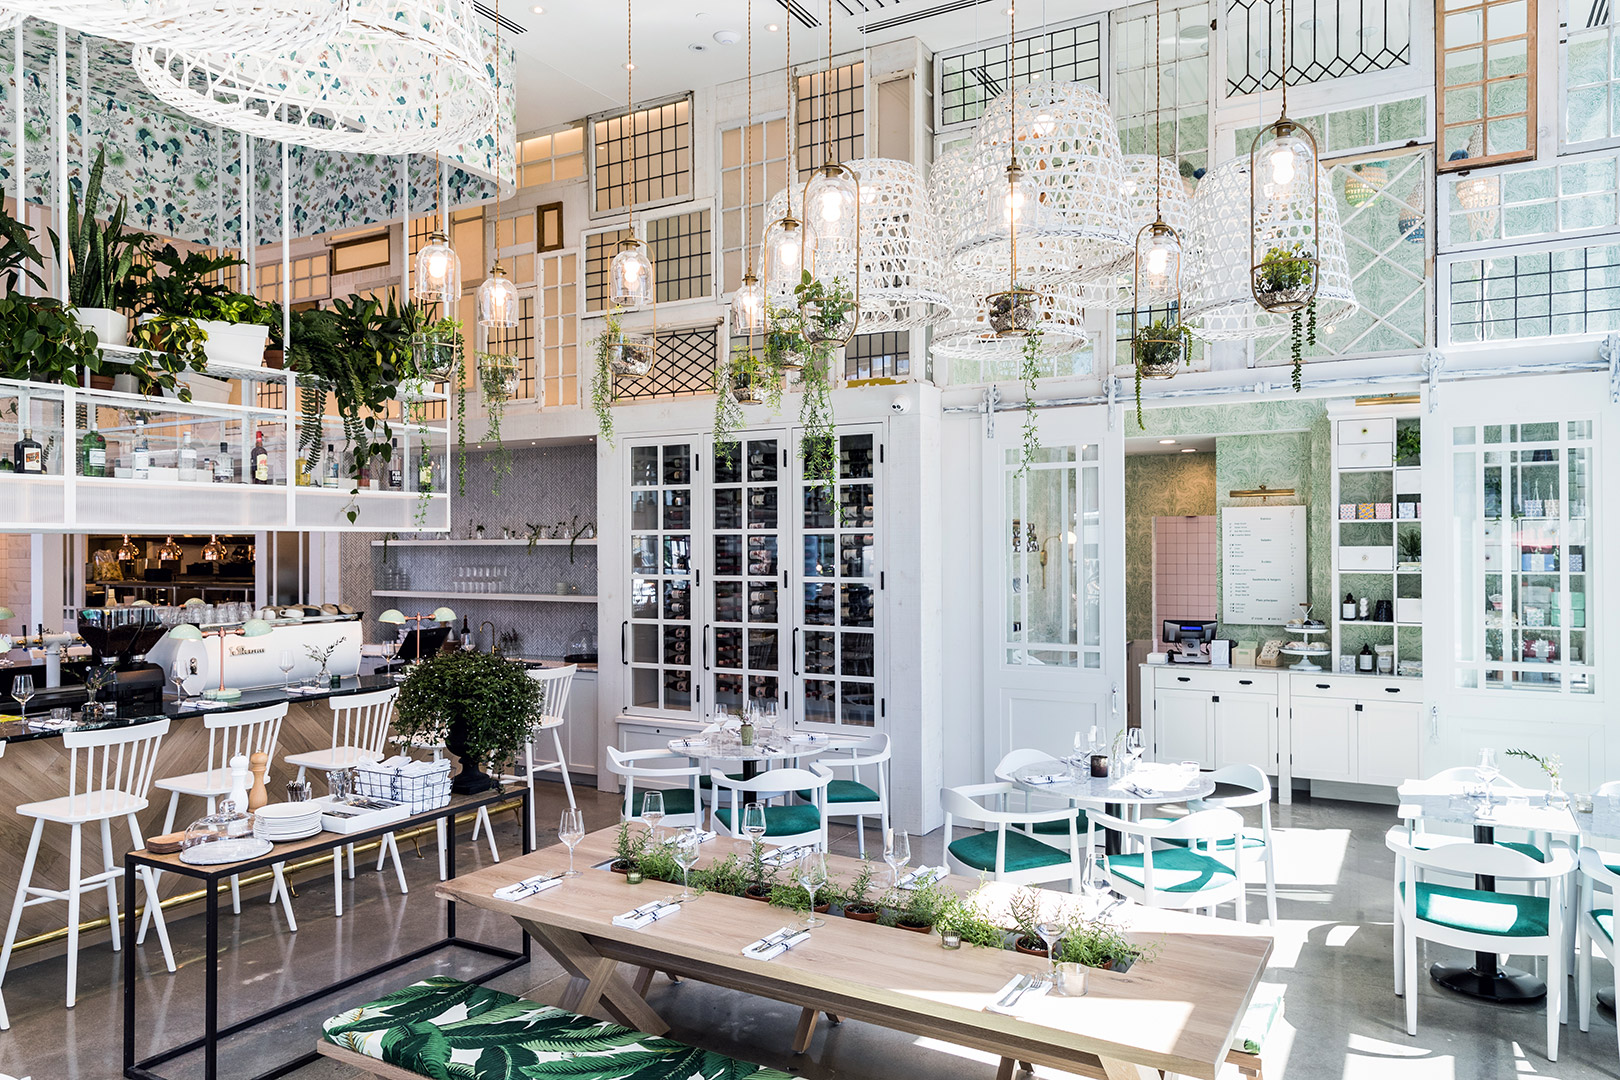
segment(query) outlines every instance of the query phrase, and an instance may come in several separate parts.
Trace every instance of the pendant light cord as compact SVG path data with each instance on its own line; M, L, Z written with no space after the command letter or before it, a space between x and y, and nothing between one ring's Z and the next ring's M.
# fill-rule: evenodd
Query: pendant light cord
M1162 153L1161 140L1162 118L1161 86L1162 80L1162 27L1161 0L1155 0L1154 22L1155 56L1153 73L1154 85L1154 131L1155 135L1154 180L1156 221L1162 222Z
M824 152L823 169L832 164L832 145L830 99L830 86L833 70L833 0L828 0L827 11L828 49L826 71L823 78L822 97L822 120L824 139ZM808 207L805 211L808 217Z
M1009 19L1009 42L1007 58L1007 87L1009 98L1010 128L1010 161L1008 170L1009 278L1009 291L1015 293L1018 287L1016 269L1017 220L1021 209L1015 202L1018 191L1014 186L1017 167L1017 107L1015 69L1016 31L1016 0L1009 0L1007 12ZM1016 295L1013 300L1016 305Z
M1288 18L1289 0L1282 0L1281 29L1281 57L1280 68L1281 94L1281 115L1287 117L1288 61Z
M499 154L500 144L501 90L500 68L501 68L499 0L495 0L494 6L495 16L495 49L494 53L496 105L495 125L493 155L494 160L495 206L495 226L494 265L499 266L501 207L501 180Z
M633 0L627 0L626 70L627 98L627 109L625 119L628 131L625 142L629 164L630 187L626 204L627 208L626 231L630 233L630 239L634 240L634 211L637 176L634 141L633 70Z
M797 142L796 117L797 91L791 61L791 29L794 18L793 11L789 9L784 21L785 31L785 59L788 96L787 100L788 110L787 134L788 164L793 178L797 176ZM797 179L787 184L789 193L786 217L791 219L791 191Z
M744 277L751 273L753 264L750 255L751 232L750 228L751 208L751 129L753 121L752 98L752 0L748 0L746 7L747 31L746 76L747 88L746 92L747 110L744 124L741 129L744 182L743 227L744 247Z

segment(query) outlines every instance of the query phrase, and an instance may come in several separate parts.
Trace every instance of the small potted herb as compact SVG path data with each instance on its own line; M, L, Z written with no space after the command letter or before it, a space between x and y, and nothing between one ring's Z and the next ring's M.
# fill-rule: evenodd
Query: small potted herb
M643 829L634 829L630 821L620 823L615 836L615 858L609 868L614 873L627 873L634 869L639 869L639 862L649 842L649 833Z
M858 323L859 309L854 295L841 277L834 277L830 285L814 277L809 270L803 270L800 283L793 289L801 321L801 331L806 342L811 345L830 343L843 345L854 333Z
M768 901L771 906L790 909L801 916L811 910L810 895L804 888L796 883L779 883L771 887ZM826 914L831 910L832 898L825 896L822 889L818 889L815 899L814 914Z
M1146 378L1172 378L1183 364L1191 363L1190 331L1186 325L1169 316L1151 321L1136 331L1132 339L1132 358L1134 370L1137 417L1139 430L1144 428L1141 394L1142 380Z
M779 867L764 863L765 849L763 844L756 842L751 845L747 863L747 878L752 884L748 884L743 894L748 899L766 901L770 900L771 890L779 871Z
M1004 949L1008 934L987 915L979 905L976 897L965 899L952 897L947 903L936 924L942 935L948 933L955 934L962 943L985 948Z
M1077 963L1097 969L1123 971L1139 960L1150 960L1157 950L1157 945L1141 945L1131 942L1120 927L1104 918L1092 920L1077 919L1069 925L1056 947L1058 963Z
M944 912L953 894L938 880L930 878L898 893L894 902L894 925L901 929L922 933L930 933Z
M1302 242L1274 246L1268 249L1253 273L1252 281L1253 293L1258 304L1268 312L1289 314L1291 322L1291 354L1293 362L1293 386L1296 392L1302 391L1303 346L1315 346L1317 321L1316 291L1317 259ZM1307 317L1302 323L1302 311Z
M734 852L716 861L703 870L694 873L693 879L703 890L729 896L741 896L747 888L748 882L745 866Z
M649 842L639 858L638 865L646 879L672 883L681 881L684 877L681 868L675 857L673 844L668 842Z
M842 908L844 917L853 921L876 922L879 916L878 907L873 898L874 884L874 868L870 861L863 859L861 867L847 889Z
M1048 956L1048 951L1037 930L1042 898L1041 891L1034 886L1027 886L1014 892L1007 902L1007 918L1011 920L1015 951L1031 955Z

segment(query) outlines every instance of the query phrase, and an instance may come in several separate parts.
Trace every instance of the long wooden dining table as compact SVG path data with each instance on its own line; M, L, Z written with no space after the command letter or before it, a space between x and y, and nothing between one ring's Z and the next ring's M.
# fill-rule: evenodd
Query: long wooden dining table
M800 1006L809 1022L819 1011L1000 1055L1005 1075L1012 1059L1111 1080L1149 1080L1164 1071L1214 1080L1272 952L1273 937L1258 927L1186 913L1126 905L1112 913L1134 942L1157 945L1156 954L1121 973L1092 969L1084 997L1030 996L1014 1016L985 1009L1013 976L1046 972L1045 958L989 948L943 949L938 936L832 917L809 940L770 962L744 958L742 948L798 918L793 913L740 897L709 893L685 904L680 912L635 931L613 925L612 918L680 888L652 880L634 885L604 868L613 857L614 829L589 834L576 848L581 875L521 900L496 899L494 891L540 873L565 870L569 857L560 844L441 883L440 896L514 918L571 976L562 1007L613 1019L653 1035L670 1028L643 996L655 970ZM702 865L747 846L722 836L704 845ZM827 856L829 874L847 882L862 866L858 859ZM975 879L952 877L948 884L963 896L981 887ZM999 904L1012 887L991 884L986 899Z

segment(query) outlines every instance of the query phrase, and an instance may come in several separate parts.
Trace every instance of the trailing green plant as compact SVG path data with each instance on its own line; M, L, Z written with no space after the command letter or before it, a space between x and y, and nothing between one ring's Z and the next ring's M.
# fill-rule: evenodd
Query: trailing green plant
M1309 285L1316 270L1315 261L1302 241L1291 245L1278 245L1267 250L1259 266L1259 291L1275 293L1296 291ZM1317 317L1316 299L1314 292L1303 310L1297 309L1290 314L1291 334L1292 382L1295 393L1302 392L1303 345L1314 347L1316 343Z
M70 186L68 193L66 240L66 261L68 269L68 304L81 308L128 309L132 298L132 271L139 257L152 240L148 234L126 229L127 199L120 196L104 226L96 217L101 201L106 152L104 148L98 152L84 187L84 200L82 205ZM49 236L59 262L64 258L62 241L53 230Z
M1077 917L1069 923L1056 945L1054 961L1058 963L1076 963L1095 968L1111 967L1120 968L1130 963L1151 961L1158 953L1159 943L1140 944L1129 941L1121 927L1105 918L1089 920Z
M139 351L133 360L121 365L137 378L143 394L154 395L162 391L173 391L182 402L191 400L190 389L178 383L178 375L188 369L201 373L206 371L207 359L205 350L206 332L190 317L165 313L153 313L139 317L132 328L129 342Z
M1022 432L1022 449L1019 468L1016 475L1021 477L1026 474L1040 452L1038 417L1035 393L1040 372L1039 363L1042 331L1038 328L1028 331L1023 340L1021 350L1021 377L1025 393L1024 420Z
M493 477L491 495L500 498L503 481L510 476L512 469L512 455L502 440L502 424L505 407L511 398L511 385L517 380L517 360L510 355L479 352L477 359L482 394L486 409L487 423L484 440L495 444L490 456L490 466Z
M1168 316L1150 322L1137 330L1132 340L1132 355L1134 372L1136 413L1139 430L1145 430L1141 393L1144 368L1160 370L1182 363L1191 364L1191 334L1189 328L1179 321L1172 323Z
M779 409L786 385L788 369L801 367L809 346L804 334L802 317L794 307L768 307L762 349L756 369L755 387L759 392L765 405L773 411Z
M1395 445L1396 465L1418 465L1421 460L1421 427L1418 421L1402 422L1397 425Z
M831 513L842 522L843 510L838 498L837 484L838 464L837 435L831 392L832 345L822 343L811 346L801 373L801 392L800 423L802 427L801 448L805 480L812 490L820 491Z
M484 764L512 761L522 754L542 716L540 685L527 675L525 669L494 653L458 650L429 657L410 667L396 700L395 732L408 741L445 743L456 725L465 759Z
M980 905L976 894L966 899L951 896L947 901L935 925L942 932L955 932L964 943L986 948L1005 949L1007 932L993 921Z
M741 403L736 396L735 387L740 383L750 386L749 373L754 355L751 348L741 348L734 343L726 360L713 369L713 388L716 394L713 433L715 455L718 461L729 466L733 461L740 445L736 433L744 427L745 419Z
M847 321L856 308L855 295L841 277L834 277L830 286L815 278L807 268L793 291L801 320L801 332L805 340L812 345L843 342L847 336Z
M623 334L617 309L611 309L606 314L602 333L594 340L593 353L592 404L597 419L599 434L609 446L613 446L614 432L614 423L611 410L615 400L613 378L610 363L610 346Z
M466 442L466 394L467 390L465 364L456 365L454 376L454 390L457 438L457 497L464 497L466 493L467 459Z

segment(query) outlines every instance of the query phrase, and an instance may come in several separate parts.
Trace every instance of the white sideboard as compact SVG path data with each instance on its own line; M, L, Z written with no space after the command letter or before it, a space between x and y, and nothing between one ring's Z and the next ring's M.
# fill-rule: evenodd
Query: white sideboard
M1295 780L1389 788L1420 775L1422 679L1300 672L1285 668L1220 668L1202 665L1143 665L1140 670L1141 720L1147 754L1157 761L1197 761L1207 769L1237 764L1257 764L1274 777L1280 802L1290 803ZM1334 788L1335 797L1354 797L1354 789Z

